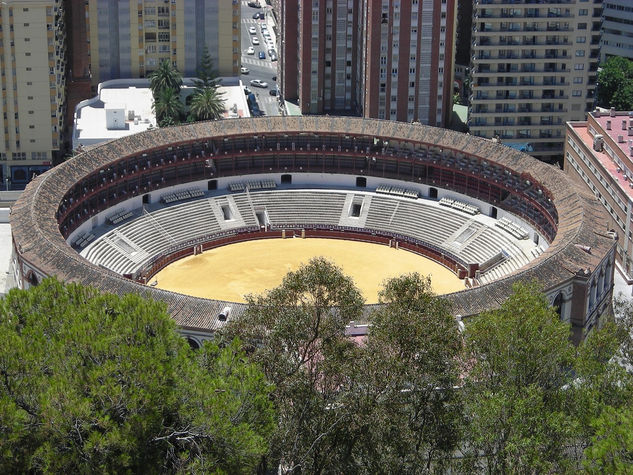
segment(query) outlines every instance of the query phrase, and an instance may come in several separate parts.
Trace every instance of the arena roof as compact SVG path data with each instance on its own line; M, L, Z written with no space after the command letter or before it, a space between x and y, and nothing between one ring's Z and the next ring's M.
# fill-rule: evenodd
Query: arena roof
M446 296L453 304L454 314L469 316L497 306L509 295L513 283L520 279L539 279L547 290L575 278L585 278L603 261L615 244L607 233L605 212L595 199L572 184L563 172L514 149L480 138L444 129L406 123L346 117L307 116L301 117L275 117L214 121L147 131L98 146L54 168L32 181L12 209L11 220L14 243L20 257L43 274L56 276L62 280L80 282L113 293L136 292L166 302L168 310L181 327L211 331L219 327L217 316L227 303L190 297L141 285L86 261L66 242L61 232L57 216L64 197L76 183L122 158L187 142L200 142L218 137L272 135L283 133L290 136L301 134L366 136L393 143L403 141L423 144L442 150L448 150L504 167L538 183L550 198L558 218L556 235L547 250L528 266L501 280ZM232 303L233 311L239 313L244 306Z

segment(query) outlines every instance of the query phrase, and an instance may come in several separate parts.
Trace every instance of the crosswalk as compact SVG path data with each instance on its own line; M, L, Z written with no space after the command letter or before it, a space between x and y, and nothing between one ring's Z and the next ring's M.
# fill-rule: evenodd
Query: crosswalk
M268 104L277 103L278 101L277 97L276 96L272 96L267 92L263 92L259 93L258 97L256 91L256 97L257 101L260 105L263 104Z
M263 24L263 22L262 20L258 20L251 18L242 18L242 23L244 23L250 26Z
M248 7L248 2L252 0L242 0L241 3L243 7ZM259 0L260 6L265 6L266 4L264 0ZM261 8L257 8L259 9L253 10L253 12L258 11L263 11L263 9Z
M255 65L260 67L264 67L273 70L277 69L276 63L268 60L260 60L255 58L251 56L243 56L241 61L242 65Z

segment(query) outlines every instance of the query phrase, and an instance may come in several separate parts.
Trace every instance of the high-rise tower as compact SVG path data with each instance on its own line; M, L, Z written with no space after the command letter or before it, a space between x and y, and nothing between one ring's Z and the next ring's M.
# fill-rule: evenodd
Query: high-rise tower
M280 72L285 99L297 99L303 113L348 113L366 117L419 122L431 125L447 126L451 115L456 5L456 0L301 0L297 2L276 2L275 6L282 33Z
M4 126L0 138L0 180L4 186L8 177L12 186L22 186L34 176L47 169L60 153L62 145L61 135L64 124L65 100L65 77L66 65L65 32L63 2L59 0L5 0L0 4L1 26L0 62L2 91L1 114Z
M524 150L538 158L549 161L562 157L566 121L584 119L585 113L593 107L599 57L600 39L601 5L584 0L475 0L474 7L472 61L472 95L469 116L470 131L475 135L491 138L498 137L504 143Z

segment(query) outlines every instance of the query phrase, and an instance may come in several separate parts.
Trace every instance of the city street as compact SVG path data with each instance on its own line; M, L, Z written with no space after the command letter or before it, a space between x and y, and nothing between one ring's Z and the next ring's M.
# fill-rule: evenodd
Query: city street
M270 95L270 90L278 88L273 78L277 75L277 61L271 61L268 51L270 47L266 45L261 28L262 23L272 27L265 20L252 18L256 12L265 13L270 7L266 6L264 0L260 1L262 8L249 7L246 0L241 1L241 48L242 52L241 61L242 67L248 68L249 73L239 75L243 83L255 94L259 107L267 117L280 115L277 96ZM268 88L259 88L250 86L250 80L259 79L268 83ZM255 54L247 54L247 49L252 46ZM266 59L259 59L259 52L264 52ZM254 35L249 32L249 27L254 27L256 32ZM258 45L253 45L253 37L259 41Z

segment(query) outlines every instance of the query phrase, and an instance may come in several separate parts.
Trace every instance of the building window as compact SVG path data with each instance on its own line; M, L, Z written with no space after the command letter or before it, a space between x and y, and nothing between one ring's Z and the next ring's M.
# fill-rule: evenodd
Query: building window
M587 16L588 14L588 9L579 9L579 16Z
M580 63L576 63L578 64L574 64L574 70L584 70L584 64Z
M585 43L586 41L586 37L584 36L578 36L580 37L576 37L576 43Z
M578 57L584 57L585 55L585 51L583 50L576 50L575 52L575 56Z
M581 96L582 95L582 91L580 90L573 90L572 92L572 96L577 97Z
M587 28L587 23L578 23L578 30L586 30Z

